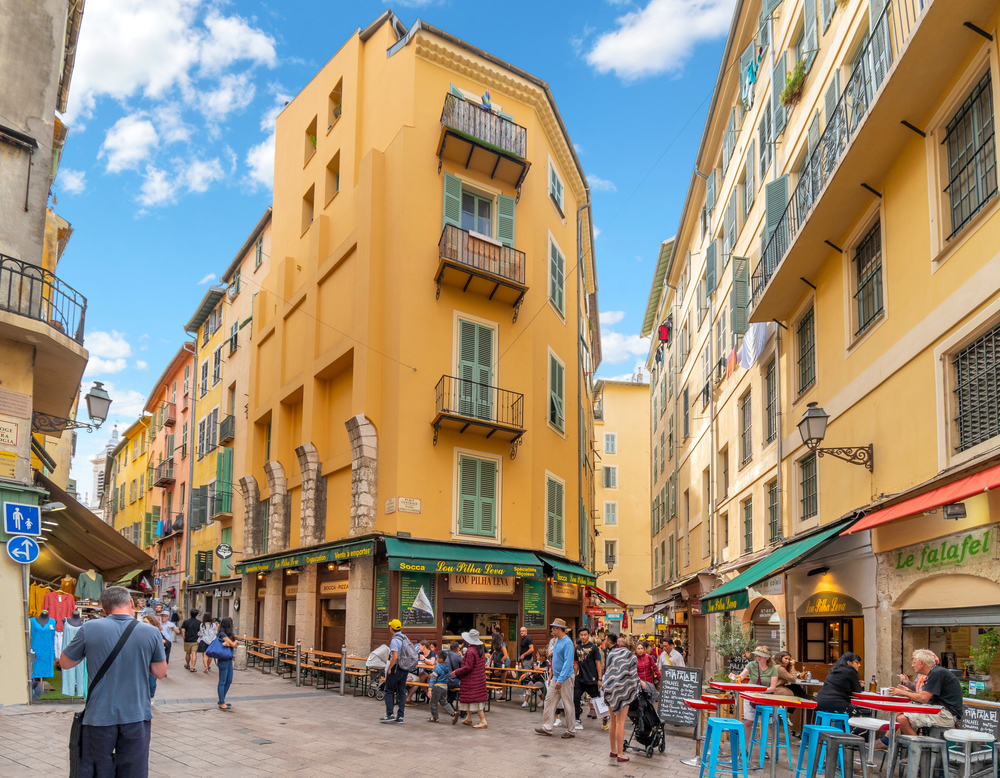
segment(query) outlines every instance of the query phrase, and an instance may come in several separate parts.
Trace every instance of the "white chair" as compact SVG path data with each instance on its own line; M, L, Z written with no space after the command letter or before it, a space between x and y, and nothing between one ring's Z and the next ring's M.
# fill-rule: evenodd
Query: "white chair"
M874 754L874 749L877 732L888 726L888 722L877 718L865 717L853 717L849 719L848 723L851 728L863 729L868 731L868 749L867 760L869 767L875 767Z
M993 759L993 749L986 748L973 753L972 748L973 743L993 743L995 739L993 735L970 730L951 729L944 733L944 739L950 743L962 744L964 750L962 754L952 754L951 761L964 763L963 778L971 778L973 762L981 762ZM997 776L997 765L993 760L992 771L994 778Z

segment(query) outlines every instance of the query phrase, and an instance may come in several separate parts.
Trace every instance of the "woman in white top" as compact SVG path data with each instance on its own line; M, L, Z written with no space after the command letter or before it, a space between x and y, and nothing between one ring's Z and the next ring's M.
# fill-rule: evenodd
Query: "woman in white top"
M214 641L218 634L218 625L214 623L214 620L210 613L204 614L198 636L198 644L197 653L203 654L204 674L209 672L212 660L206 653L208 646Z

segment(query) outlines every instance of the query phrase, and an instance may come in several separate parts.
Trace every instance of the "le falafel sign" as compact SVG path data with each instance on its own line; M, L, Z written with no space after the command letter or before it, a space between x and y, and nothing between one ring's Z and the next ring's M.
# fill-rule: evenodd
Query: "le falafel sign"
M945 568L961 566L967 562L987 558L992 554L995 537L992 530L987 529L954 536L930 543L911 547L897 551L893 566L899 571L912 569L916 571L937 570Z
M473 576L485 576L530 578L541 577L542 573L540 568L531 565L509 564L490 562L415 559L395 557L390 557L389 568L398 571L447 574L463 574Z

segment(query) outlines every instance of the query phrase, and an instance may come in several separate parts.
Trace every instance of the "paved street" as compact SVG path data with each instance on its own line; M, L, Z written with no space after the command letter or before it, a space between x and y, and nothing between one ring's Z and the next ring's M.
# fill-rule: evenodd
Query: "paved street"
M541 713L530 714L513 703L496 703L488 717L489 729L485 732L448 724L428 725L426 704L408 711L406 725L380 725L377 720L384 710L382 704L367 698L341 698L335 693L295 687L292 682L260 674L258 670L237 671L228 699L235 705L232 714L219 711L215 704L216 674L184 672L181 658L176 653L170 664L170 676L159 683L153 723L150 776L200 775L213 766L249 778L280 776L347 776L379 769L403 769L408 776L437 776L467 760L470 771L483 772L500 757L505 772L519 775L546 772L560 774L613 775L622 778L639 778L669 770L671 774L691 778L698 772L676 761L692 754L691 741L681 736L668 736L666 753L650 759L634 753L630 764L609 764L607 735L590 719L574 741L539 737L532 730L541 721ZM0 777L64 776L67 772L66 745L73 712L79 705L52 705L0 708Z

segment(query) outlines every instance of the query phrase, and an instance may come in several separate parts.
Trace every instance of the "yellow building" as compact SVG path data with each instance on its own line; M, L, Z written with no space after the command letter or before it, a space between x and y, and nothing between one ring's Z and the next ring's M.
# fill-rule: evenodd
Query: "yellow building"
M593 583L592 372L600 362L589 193L581 167L546 83L422 21L408 30L388 11L349 39L277 118L272 263L254 308L246 469L240 483L246 501L240 563L243 581L242 627L271 639L363 652L386 638L388 619L398 616L420 637L495 626L510 638L522 623L543 637L547 618L561 616L578 625L583 616L582 586Z
M650 522L649 449L647 431L649 427L648 384L641 381L600 380L595 384L594 448L598 453L598 474L595 503L598 532L595 566L599 588L628 607L609 600L604 607L606 611L605 626L616 633L625 632L651 631L640 615L649 602ZM641 622L634 624L634 618L638 614Z
M703 639L720 614L734 614L753 627L759 641L787 648L820 678L834 658L849 650L862 655L864 678L876 673L882 685L900 671L903 651L921 644L968 658L969 644L938 628L943 612L967 637L994 623L1000 568L983 552L996 537L999 514L986 490L994 484L1000 402L990 383L997 371L1000 265L994 251L1000 203L993 170L996 50L988 39L996 27L996 2L942 3L785 2L778 6L768 0L737 7L675 243L660 257L647 310L646 333L667 322L662 349L656 336L649 364L667 384L666 412L654 391L654 414L678 432L665 463L658 463L653 518L655 543L668 543L668 572L657 571L657 595L691 622L695 663L715 667ZM802 436L796 427L806 413L826 433Z
M156 540L155 523L160 518L158 503L155 508L148 492L153 488L149 478L150 419L144 416L123 431L118 445L110 454L113 464L111 503L111 524L119 533L144 550L150 547Z

